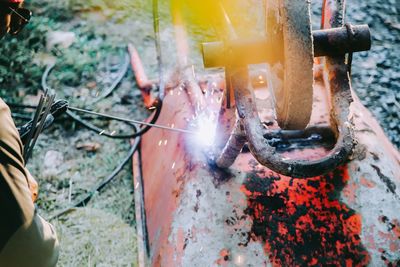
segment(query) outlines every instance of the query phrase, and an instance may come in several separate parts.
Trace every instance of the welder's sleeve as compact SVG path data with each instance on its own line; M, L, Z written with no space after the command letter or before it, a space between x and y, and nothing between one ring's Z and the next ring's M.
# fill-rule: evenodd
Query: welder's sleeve
M32 201L27 179L28 171L25 169L22 155L23 151L23 147L17 130L11 117L10 111L6 104L0 99L0 266L5 266L12 267L16 266L39 267L55 266L58 258L58 243L55 231L52 226L35 213L35 209Z

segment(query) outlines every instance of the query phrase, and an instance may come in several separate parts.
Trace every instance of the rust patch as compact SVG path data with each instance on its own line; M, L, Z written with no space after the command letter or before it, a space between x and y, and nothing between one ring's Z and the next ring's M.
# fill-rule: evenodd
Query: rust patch
M368 179L362 176L360 179L360 184L365 187L370 188L374 188L376 185L376 183L371 180Z
M228 264L229 259L230 261L230 251L227 249L222 249L220 252L220 258L215 261L215 265L216 264L220 266L227 266Z
M349 178L347 168L340 168L329 174L305 180L295 179L284 176L261 176L250 174L241 189L248 196L248 206L246 213L254 219L251 234L254 240L261 240L265 243L264 247L274 266L364 266L369 263L370 257L360 240L361 226L361 216L347 206L339 200L339 194Z

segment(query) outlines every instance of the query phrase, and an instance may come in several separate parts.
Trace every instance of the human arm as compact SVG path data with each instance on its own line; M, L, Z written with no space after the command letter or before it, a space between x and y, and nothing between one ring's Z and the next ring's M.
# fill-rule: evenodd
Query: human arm
M24 165L23 156L23 146L16 128L12 120L10 111L6 104L0 98L0 212L1 216L0 223L0 266L55 266L59 253L57 236L51 224L47 223L43 218L36 214L32 199L32 194L30 188L35 184Z

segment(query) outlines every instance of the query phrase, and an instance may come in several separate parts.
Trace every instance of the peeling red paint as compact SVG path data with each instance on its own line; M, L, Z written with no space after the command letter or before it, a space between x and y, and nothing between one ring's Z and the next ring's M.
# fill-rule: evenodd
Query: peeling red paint
M305 180L281 176L266 176L250 174L242 189L248 198L248 207L247 212L253 219L252 233L254 237L262 239L265 243L265 249L275 266L300 266L304 265L313 266L319 265L352 266L364 266L368 264L370 256L360 242L361 224L361 217L338 199L339 193L349 179L347 168L343 167L330 174Z
M222 249L220 252L220 258L215 261L215 265L216 264L219 266L228 266L228 264L230 257L230 251L227 249Z

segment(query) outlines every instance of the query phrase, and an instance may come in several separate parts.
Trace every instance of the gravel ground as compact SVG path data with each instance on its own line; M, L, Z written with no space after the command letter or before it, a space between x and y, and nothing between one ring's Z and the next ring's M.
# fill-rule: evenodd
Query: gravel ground
M355 24L367 24L371 27L372 43L372 48L369 52L355 53L353 60L353 87L364 105L368 107L381 124L391 141L399 148L400 146L400 48L400 1L396 0L380 1L376 0L360 1L352 0L347 2L347 17L349 22Z
M360 1L352 0L348 0L346 7L346 21L352 24L368 24L371 30L372 42L372 47L370 51L356 53L353 55L352 74L352 85L361 101L373 114L377 118L387 135L396 147L400 147L400 67L400 0L394 0L382 1L374 0ZM322 0L313 1L313 29L319 29Z

